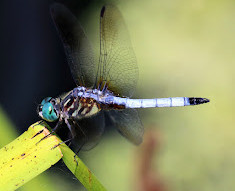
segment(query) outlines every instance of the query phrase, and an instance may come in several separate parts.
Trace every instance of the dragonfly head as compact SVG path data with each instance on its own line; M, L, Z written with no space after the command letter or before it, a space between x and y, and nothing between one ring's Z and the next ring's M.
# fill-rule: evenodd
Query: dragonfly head
M56 108L56 100L51 97L46 97L48 98L43 99L41 103L38 108L38 113L41 118L47 121L51 122L56 121L59 117L59 113L57 109Z

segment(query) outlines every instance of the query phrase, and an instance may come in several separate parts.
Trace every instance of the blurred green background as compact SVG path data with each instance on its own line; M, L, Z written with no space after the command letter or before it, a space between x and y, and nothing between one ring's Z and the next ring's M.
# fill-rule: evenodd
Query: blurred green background
M151 132L157 144L156 150L151 163L152 176L165 185L164 190L178 191L187 190L219 191L224 190L233 190L235 186L234 180L235 174L235 156L233 149L235 142L235 133L233 112L235 91L233 87L235 80L235 24L234 20L235 16L235 2L230 0L217 1L207 0L161 0L155 1L151 0L141 1L136 0L128 1L112 1L121 11L127 24L134 50L137 58L139 69L139 79L135 97L149 98L160 97L176 97L180 96L197 97L206 97L212 101L208 104L192 107L148 109L140 110L140 114L147 133L151 128ZM140 168L140 161L143 156L145 146L135 147L115 132L109 132L101 141L99 145L88 152L81 152L81 157L107 189L116 191L135 190L145 190L141 187ZM47 190L83 190L68 172L64 172L59 166L41 175L46 177L46 182L40 182L40 186ZM98 47L99 19L99 12L103 2L89 1L90 2L82 12L80 20L95 47ZM6 114L2 110L0 124L0 140L1 147L14 139L15 133L9 140L5 140L6 135L2 128L9 130L10 122L5 120Z

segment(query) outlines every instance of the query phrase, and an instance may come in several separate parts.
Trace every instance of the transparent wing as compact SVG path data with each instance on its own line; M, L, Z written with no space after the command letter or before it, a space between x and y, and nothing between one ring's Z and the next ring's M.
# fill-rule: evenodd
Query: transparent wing
M138 78L138 69L136 60L127 29L125 23L121 14L117 8L111 5L107 5L102 8L100 16L100 54L98 70L98 86L101 82L102 85L108 85L108 89L115 93L116 95L120 95L129 97L132 96L136 86Z
M101 112L96 115L90 118L84 118L80 120L73 121L73 129L75 132L75 137L72 141L72 148L73 146L75 152L79 149L85 150L89 150L96 146L99 142L101 137L103 134L105 125L104 120L103 112Z
M60 4L56 3L51 6L51 15L57 30L63 43L68 62L73 77L77 85L84 85L88 87L93 86L95 82L96 67L94 60L93 51L91 46L85 34L83 29L80 24L77 20L75 16L65 7Z
M113 110L109 112L111 120L114 122L114 126L117 128L121 135L122 135L130 141L135 144L138 145L142 142L144 131L140 118L139 119L138 112L134 109L127 109L123 110Z

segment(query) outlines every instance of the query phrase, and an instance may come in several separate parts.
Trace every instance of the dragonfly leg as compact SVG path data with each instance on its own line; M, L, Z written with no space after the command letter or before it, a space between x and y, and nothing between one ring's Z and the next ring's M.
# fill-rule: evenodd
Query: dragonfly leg
M85 138L83 142L80 146L77 152L76 151L76 156L78 153L82 148L88 140L88 138L84 131L83 130L79 125L80 124L76 123L73 119L73 123L74 127L75 127L81 131Z
M79 125L79 124L74 121L76 120L72 120L73 124L73 125L75 128L80 130L84 136L85 138L85 140L83 140L82 144L81 144L76 152L75 151L74 159L76 162L78 167L78 162L76 158L77 155L78 157L78 154L81 150L83 146L84 146L88 139L85 133ZM75 173L77 168L76 166Z
M56 125L49 134L48 134L44 137L38 142L35 144L37 144L43 140L50 136L55 132L57 131L55 130L59 129L57 128L61 126L59 125L61 125L63 121L61 117L61 120L60 118Z
M61 142L53 147L54 148L55 148L60 145L64 143L70 142L69 144L71 144L71 139L72 140L73 140L76 134L73 127L71 126L67 118L64 119L64 120L71 134L71 138L70 138L66 140ZM58 126L56 124L56 126L53 130L53 132L57 131L55 130L61 125L59 124L58 123L60 122L56 123L58 124ZM61 122L60 123L62 123L62 119Z
M70 132L72 137L71 136L71 140L72 138L73 140L76 135L76 131L75 133L74 129L70 124L67 118L65 118L65 122Z
M65 141L63 141L54 146L53 149L64 143L66 143L72 140L72 138L69 139Z
M45 138L49 136L57 131L61 125L63 121L63 120L64 119L60 118L56 125L52 130L46 137L45 135Z
M50 134L51 134L57 131L61 125L63 121L63 120L64 119L60 118L56 125L52 130Z
M75 169L74 173L76 173L78 165L78 160L77 162L76 156L78 156L78 154L82 148L85 144L85 140L83 143L76 152L74 156L74 160L76 163L77 164Z

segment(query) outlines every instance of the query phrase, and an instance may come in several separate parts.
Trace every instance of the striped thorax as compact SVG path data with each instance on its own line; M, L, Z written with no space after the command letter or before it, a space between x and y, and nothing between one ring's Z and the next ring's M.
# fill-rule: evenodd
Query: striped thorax
M79 118L89 117L98 113L101 109L100 105L98 104L96 100L91 97L87 97L87 91L90 90L82 87L77 87L79 88L76 88L72 91L62 100L61 105L61 115L63 115L63 117L81 119Z

